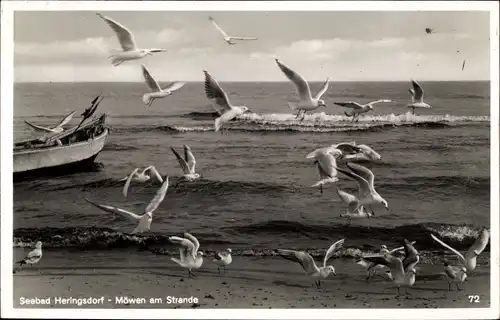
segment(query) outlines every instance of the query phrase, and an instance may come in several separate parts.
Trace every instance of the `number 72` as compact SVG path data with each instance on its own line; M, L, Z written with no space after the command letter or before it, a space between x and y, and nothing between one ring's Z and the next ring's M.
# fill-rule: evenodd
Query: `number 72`
M479 303L480 301L480 297L477 295L469 295L468 298L469 298L469 302L472 303Z

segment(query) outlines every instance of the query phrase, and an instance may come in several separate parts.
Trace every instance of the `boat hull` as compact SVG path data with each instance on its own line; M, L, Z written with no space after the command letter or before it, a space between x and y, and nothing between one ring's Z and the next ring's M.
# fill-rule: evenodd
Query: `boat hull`
M58 146L49 148L25 150L25 151L14 152L13 166L14 180L17 181L21 179L33 176L52 175L62 175L67 173L87 170L92 167L94 160L104 147L105 142L109 132L106 128L103 133L94 139L65 146Z

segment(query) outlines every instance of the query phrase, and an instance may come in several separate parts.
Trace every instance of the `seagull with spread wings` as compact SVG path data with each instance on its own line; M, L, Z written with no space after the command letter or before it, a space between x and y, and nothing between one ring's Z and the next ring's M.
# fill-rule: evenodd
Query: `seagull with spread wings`
M92 100L90 104L90 107L84 110L84 111L81 115L83 118L75 129L74 132L76 132L81 125L82 125L84 121L88 119L94 114L97 109L97 108L103 99L102 92Z
M360 257L355 263L364 267L367 273L367 277L365 279L367 282L371 277L375 276L377 269L380 269L386 267L386 266L367 261ZM383 255L386 254L392 254L402 251L400 250L404 250L404 246L399 247L391 250L388 249L386 245L381 245L380 249L379 254ZM412 241L411 244L414 245L416 241Z
M424 91L420 85L415 80L411 80L413 88L408 89L411 95L412 104L407 104L407 108L412 108L413 112L411 113L415 114L415 109L418 108L423 108L428 109L432 107L428 104L424 102Z
M135 222L138 222L138 224L132 232L132 234L145 232L150 231L153 216L153 212L157 209L165 197L169 184L169 179L167 175L162 185L158 191L155 196L145 209L143 213L140 215L123 209L107 205L103 205L95 203L87 199L85 199L87 202L100 209L104 211L120 215L125 217Z
M375 214L372 205L380 204L384 206L388 211L388 204L386 200L381 197L375 189L374 184L374 175L372 171L365 167L354 163L347 163L347 166L351 171L344 170L337 167L336 170L346 175L357 183L358 187L358 195L352 199L353 203L357 203L357 207L362 206L369 206L373 215Z
M229 45L233 45L237 44L232 41L235 40L243 40L241 41L250 40L258 40L258 38L256 37L242 37L228 36L226 32L221 28L213 18L209 16L209 20L220 33L223 37L225 42Z
M352 222L352 218L370 218L374 214L364 209L363 205L358 205L358 202L355 196L348 193L337 188L337 193L343 202L348 206L346 214L341 214L340 217L347 217L349 225L350 226Z
M125 27L119 23L110 18L106 16L101 15L100 13L95 13L106 22L116 34L123 51L113 50L114 54L109 57L109 59L112 59L112 63L115 67L126 61L139 59L143 58L148 55L152 55L153 53L164 52L167 50L154 48L155 49L142 49L137 47L134 37L130 30Z
M447 244L432 234L431 233L431 237L437 242L454 253L458 258L461 265L466 268L466 272L469 273L473 271L476 267L477 263L477 256L479 256L486 247L489 241L489 233L487 229L483 229L474 243L469 249L465 255L463 255L458 251Z
M201 175L195 172L196 161L191 149L188 145L184 145L184 159L172 146L171 149L172 151L176 157L183 171L184 175L184 179L188 181L192 181L198 179Z
M405 293L408 294L407 289L415 284L415 278L416 272L415 266L419 261L419 257L418 252L412 244L406 239L404 239L405 258L401 260L400 258L394 256L388 251L383 254L362 256L365 261L387 266L390 270L389 276L393 281L397 287L398 291L398 297L400 294L400 286L405 287Z
M155 99L162 98L172 95L172 92L177 91L185 85L185 82L178 82L176 81L171 83L162 89L158 83L151 74L145 65L143 63L142 68L142 72L146 83L151 91L152 92L144 94L142 100L145 105L151 106Z
M52 127L45 127L33 124L27 121L25 121L25 123L35 130L38 131L50 133L59 133L64 131L64 130L63 126L70 122L71 121L73 116L76 112L77 111L74 111L64 117L56 126Z
M134 169L129 175L130 176L125 177L119 181L126 181L122 192L125 198L126 197L127 197L128 190L132 181L140 182L144 182L148 181L153 177L158 181L163 184L163 179L154 166L150 166L146 167L142 172L138 172L139 168ZM151 175L145 173L149 171Z
M275 59L277 64L280 69L285 75L296 87L300 100L298 103L288 102L289 106L292 110L298 110L298 113L296 119L303 113L301 120L303 120L307 112L315 110L320 107L327 107L326 103L321 98L325 93L328 89L329 85L329 78L327 78L321 90L313 97L308 83L303 77L277 59Z
M249 111L248 107L244 106L233 106L230 101L227 95L213 76L204 70L205 80L205 92L206 96L209 100L216 111L223 112L221 116L215 119L215 132L219 131L222 126L229 121Z
M331 265L325 265L328 261L335 253L341 249L346 239L341 239L330 246L326 253L323 261L323 265L320 267L317 266L312 256L306 252L293 250L281 249L277 250L281 257L291 261L298 262L302 267L305 273L309 276L316 279L315 282L315 286L319 289L321 285L320 280L321 278L325 279L331 274L336 275L335 268Z
M342 102L334 102L334 104L347 108L351 108L352 110L350 114L347 112L343 113L348 117L352 117L352 121L356 120L359 121L359 115L363 113L366 113L372 110L373 110L373 106L378 103L390 103L394 101L386 99L382 99L380 100L373 101L363 105L358 103L354 101Z
M198 269L202 266L203 262L203 255L204 255L202 251L198 251L200 244L196 237L188 233L184 233L182 237L173 236L169 237L169 241L175 244L179 245L179 250L180 258L178 259L173 257L170 259L182 267L188 269L188 277L196 276L192 271L192 269Z
M342 153L340 150L333 147L327 147L318 149L310 153L306 157L306 159L315 159L315 163L317 167L320 178L321 179L310 187L320 187L320 192L323 193L323 185L327 183L334 183L338 181L337 175L336 164L336 158L341 157Z

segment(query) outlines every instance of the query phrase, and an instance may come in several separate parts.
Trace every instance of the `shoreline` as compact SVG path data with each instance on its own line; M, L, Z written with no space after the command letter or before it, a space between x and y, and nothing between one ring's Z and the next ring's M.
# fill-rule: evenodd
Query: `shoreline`
M148 261L141 261L136 257L127 261L113 261L111 266L97 265L86 267L77 262L74 266L58 266L55 260L53 266L40 264L17 271L13 276L13 289L14 308L198 308L423 308L478 308L490 306L490 266L479 265L469 277L467 282L461 285L464 291L448 291L447 279L437 274L443 271L442 266L422 263L417 265L418 274L414 286L408 290L409 295L405 297L403 287L400 298L396 298L397 290L390 279L376 276L366 283L364 269L351 259L341 258L328 261L335 267L337 275L321 281L321 289L314 287L313 280L305 275L300 265L278 257L235 257L226 274L219 274L211 257L205 257L203 268L193 271L197 277L187 278L187 271L178 266L167 257L154 257ZM102 303L77 305L60 303L62 298L102 299ZM21 298L50 298L49 304L21 304ZM184 304L167 297L182 298L194 297ZM479 295L479 303L470 303L468 295Z

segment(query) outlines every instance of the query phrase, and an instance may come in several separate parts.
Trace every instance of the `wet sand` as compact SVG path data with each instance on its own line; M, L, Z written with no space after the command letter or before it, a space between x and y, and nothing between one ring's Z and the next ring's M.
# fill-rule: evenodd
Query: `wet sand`
M442 266L419 263L416 282L406 297L401 289L402 296L396 298L397 290L390 280L381 276L366 282L364 268L355 264L353 259L332 259L329 263L335 266L337 275L322 281L321 288L317 290L312 280L305 275L299 265L278 257L235 257L226 274L218 274L216 265L206 258L203 267L195 272L197 278L188 278L187 270L182 269L165 256L156 256L153 260L135 264L126 262L121 265L87 267L77 261L73 267L48 263L21 269L14 274L14 307L91 308L292 308L445 308L490 307L490 266L479 265L462 286L465 291L449 291L447 280L438 274L443 271ZM57 298L95 298L103 301L90 305L64 304L55 302ZM21 305L21 298L50 298L49 305ZM178 298L196 297L198 301L191 300L184 303L168 302L168 296ZM128 301L119 302L120 296L134 299L138 304ZM469 295L479 296L477 303L470 303ZM160 298L153 302L150 298Z

